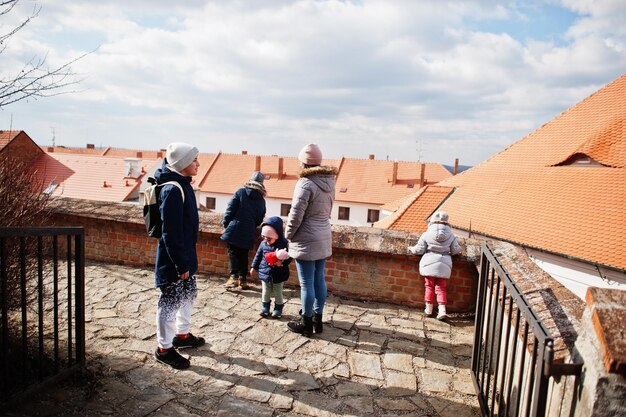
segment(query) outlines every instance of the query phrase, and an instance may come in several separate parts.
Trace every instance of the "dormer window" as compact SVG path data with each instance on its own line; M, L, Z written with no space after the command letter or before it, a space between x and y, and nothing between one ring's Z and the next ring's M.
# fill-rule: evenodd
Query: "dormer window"
M570 157L566 160L556 166L566 166L587 167L600 167L604 166L593 159L587 155L580 153L576 153Z
M43 190L43 194L48 195L52 194L55 191L59 184L53 181L47 186L45 190Z

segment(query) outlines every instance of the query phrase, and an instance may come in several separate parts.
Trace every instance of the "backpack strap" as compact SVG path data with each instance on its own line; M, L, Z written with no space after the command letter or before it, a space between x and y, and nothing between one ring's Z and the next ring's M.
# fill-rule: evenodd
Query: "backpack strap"
M175 181L170 181L157 185L160 187L167 185L174 185L178 187L180 189L183 203L184 205L185 197L184 191L183 189L179 182Z

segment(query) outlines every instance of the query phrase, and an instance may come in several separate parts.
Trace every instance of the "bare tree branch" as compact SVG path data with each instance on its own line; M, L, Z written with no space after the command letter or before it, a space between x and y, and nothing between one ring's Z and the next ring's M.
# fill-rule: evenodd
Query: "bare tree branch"
M0 80L0 109L8 105L24 100L67 94L75 91L66 88L79 84L82 80L72 70L71 65L92 52L88 52L56 68L49 68L46 64L47 55L42 58L34 57L22 67L20 71L16 73L5 75ZM0 55L6 50L8 40L39 14L41 7L36 5L30 15L16 27L4 34L0 33ZM0 18L13 10L20 0L0 0Z

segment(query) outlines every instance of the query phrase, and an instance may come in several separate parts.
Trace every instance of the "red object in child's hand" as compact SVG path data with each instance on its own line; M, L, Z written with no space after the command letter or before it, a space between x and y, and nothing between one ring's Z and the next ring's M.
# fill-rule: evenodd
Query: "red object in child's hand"
M278 258L276 252L269 252L265 254L265 258L267 262L270 266L274 266L278 260Z

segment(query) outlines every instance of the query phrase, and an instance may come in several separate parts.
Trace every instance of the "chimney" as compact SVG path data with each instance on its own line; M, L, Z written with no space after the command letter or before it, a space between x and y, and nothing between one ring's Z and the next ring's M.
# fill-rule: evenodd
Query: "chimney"
M86 147L88 149L95 149L95 145L93 144L87 144Z
M420 188L422 188L424 186L425 182L425 163L421 163L420 181Z
M373 160L375 159L375 155L373 154L369 154L369 160Z
M47 147L47 152L54 152L54 147Z
M455 160L454 166L454 170L453 175L457 175L458 173L459 160L457 157Z
M394 160L393 164L392 183L392 185L396 185L397 181L398 166L398 162Z
M141 160L136 158L125 158L125 178L138 178L141 174Z
M247 150L242 150L241 154L243 155L247 155L248 154Z
M283 178L284 164L284 159L283 157L279 157L278 160L278 178L279 180Z
M141 151L139 151L136 153L136 157L138 158L142 158L143 154Z
M255 161L255 171L261 171L261 156L256 156Z
M163 158L163 153L162 151L158 151L156 155L158 159L159 158Z

